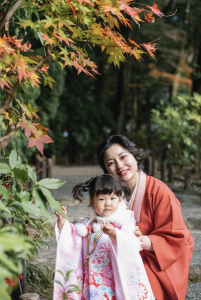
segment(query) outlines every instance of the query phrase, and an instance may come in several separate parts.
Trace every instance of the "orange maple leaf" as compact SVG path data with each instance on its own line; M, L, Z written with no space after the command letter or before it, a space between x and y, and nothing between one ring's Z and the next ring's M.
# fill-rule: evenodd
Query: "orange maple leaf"
M147 50L151 57L152 56L155 60L155 56L153 52L157 51L156 50L155 45L157 44L150 44L153 43L153 40L152 42L145 44L141 44L141 46Z
M43 135L36 135L35 137L31 137L29 140L29 142L27 148L31 147L36 146L36 147L40 152L43 156L44 144L46 144L54 142L47 134L45 135L41 134Z
M42 36L42 39L49 42L51 45L55 42L46 35L48 34L45 34L41 32L40 32Z
M144 13L145 20L149 22L154 22L155 20L154 16L153 18L153 13L149 12L151 13L146 13L148 14Z
M0 88L3 90L6 85L10 90L11 87L9 86L13 84L8 80L3 77L0 77Z
M17 68L19 83L21 83L23 76L25 77L27 76L27 72L26 71L29 67L26 62L22 55L17 55L15 63L15 65Z
M37 128L35 126L38 124L36 123L29 123L28 120L24 119L23 119L21 123L20 121L17 125L22 128L25 129L25 135L28 139L31 134L32 133L36 135L37 135Z
M47 70L50 68L48 67L50 66L46 65L42 67L40 71L40 72L44 73L48 71Z
M155 1L153 5L154 6L151 6L147 5L147 9L148 7L152 12L160 17L163 17L165 15L157 8L157 4L155 4Z

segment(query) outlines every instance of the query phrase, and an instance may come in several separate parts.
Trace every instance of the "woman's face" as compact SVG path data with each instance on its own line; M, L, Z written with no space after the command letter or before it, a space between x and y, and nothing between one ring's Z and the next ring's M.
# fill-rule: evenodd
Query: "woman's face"
M129 185L131 189L133 189L136 183L137 179L137 168L138 170L137 162L133 155L125 148L118 144L115 144L105 151L104 158L104 163L106 168L109 173L109 174L113 175L121 181L123 182L127 182Z

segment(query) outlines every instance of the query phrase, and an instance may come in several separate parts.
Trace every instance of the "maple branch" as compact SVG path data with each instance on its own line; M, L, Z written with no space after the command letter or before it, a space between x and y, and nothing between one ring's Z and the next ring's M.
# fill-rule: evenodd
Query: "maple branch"
M19 7L22 3L22 0L18 0L6 14L3 19L0 26L0 33L1 31L4 26L11 18L15 12ZM12 0L9 5L10 6L12 2Z
M19 128L13 127L13 124L12 124L8 126L7 132L5 136L1 138L0 139L0 152L4 151L3 150L8 144L13 137L15 133L16 133Z
M11 90L8 91L7 89L6 93L7 93L5 97L3 105L0 108L0 115L2 115L4 111L5 111L9 108L11 107L12 103L13 95L15 91L16 91L20 84L19 83L18 81L11 89Z
M10 91L6 89L5 91L11 95L12 97L17 103L20 107L21 111L21 118L23 119L25 116L25 112L26 112L20 101L14 97L14 96Z

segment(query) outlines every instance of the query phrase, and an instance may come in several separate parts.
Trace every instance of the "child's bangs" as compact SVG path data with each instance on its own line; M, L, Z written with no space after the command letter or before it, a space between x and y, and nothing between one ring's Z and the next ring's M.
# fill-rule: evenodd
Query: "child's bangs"
M98 195L102 194L104 195L109 194L109 195L113 193L113 192L119 197L123 196L122 195L122 188L120 182L114 177L110 175L106 175L98 178L95 185L95 194Z

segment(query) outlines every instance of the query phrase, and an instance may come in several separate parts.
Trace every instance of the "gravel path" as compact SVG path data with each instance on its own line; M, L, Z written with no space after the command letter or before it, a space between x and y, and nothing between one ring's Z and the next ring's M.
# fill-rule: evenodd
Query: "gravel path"
M66 182L60 189L53 191L53 194L56 199L60 201L61 205L67 205L68 219L71 222L77 222L81 216L84 216L88 214L88 199L85 199L83 203L79 206L74 203L73 204L71 192L73 187L78 183L86 181L93 176L102 174L102 171L99 166L70 167L67 168L55 166L53 170L53 177L66 181ZM181 202L182 213L186 224L191 231L195 242L194 251L190 267L189 278L194 281L197 280L201 281L201 203L198 196L190 193L186 195L183 190L173 190ZM56 244L55 237L50 237L45 239L49 245L50 251L44 250L46 249L41 250L39 256L34 258L33 261L38 264L46 264L52 271L54 269L56 250ZM201 299L201 283L189 283L186 300L192 300ZM52 221L48 226L53 227L56 221L56 217L54 214ZM41 298L41 300L46 300L45 298Z

